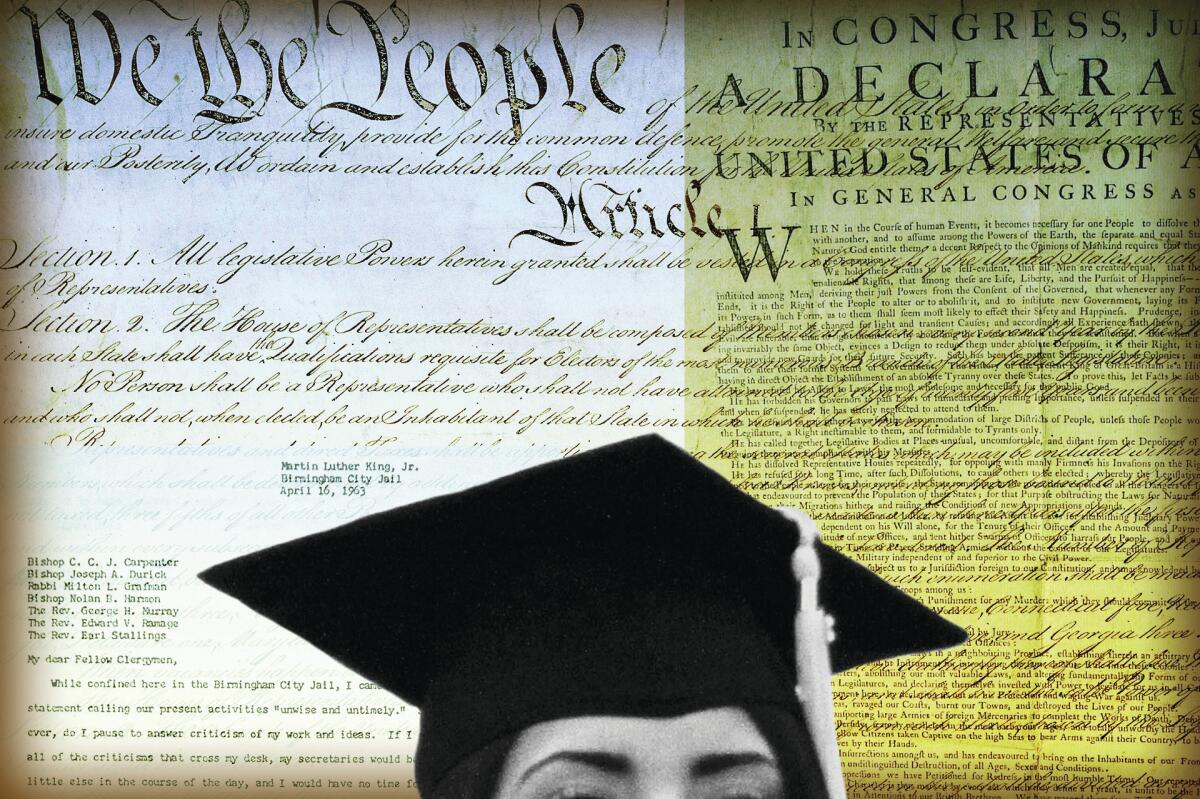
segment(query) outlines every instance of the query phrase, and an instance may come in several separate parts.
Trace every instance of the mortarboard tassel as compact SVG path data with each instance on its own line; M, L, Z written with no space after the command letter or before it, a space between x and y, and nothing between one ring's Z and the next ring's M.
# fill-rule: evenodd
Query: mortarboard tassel
M816 525L808 515L794 508L781 507L776 509L796 524L799 532L799 542L792 559L792 569L798 584L798 598L795 622L797 679L796 690L817 752L829 799L845 799L846 795L838 748L834 715L829 648L832 637L832 620L818 604L818 583L820 576L820 563L816 549L818 534Z

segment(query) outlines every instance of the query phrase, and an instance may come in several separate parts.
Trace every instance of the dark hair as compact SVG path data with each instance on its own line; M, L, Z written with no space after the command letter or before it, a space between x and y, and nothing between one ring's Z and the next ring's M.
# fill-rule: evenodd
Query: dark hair
M828 799L815 751L808 729L794 714L781 707L763 705L743 707L770 747L779 764L786 799ZM441 779L427 799L492 799L509 754L520 732L496 740L463 759Z
M439 780L430 797L421 799L489 799L493 796L509 754L520 733L516 733L496 740L461 760Z
M781 707L765 705L744 708L770 747L780 768L784 790L783 795L789 799L829 799L809 728L797 716Z

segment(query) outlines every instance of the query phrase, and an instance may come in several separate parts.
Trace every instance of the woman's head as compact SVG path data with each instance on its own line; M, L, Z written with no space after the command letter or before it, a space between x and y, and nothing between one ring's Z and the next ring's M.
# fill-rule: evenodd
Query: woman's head
M504 738L466 758L438 784L431 799L695 799L822 799L825 795L813 749L803 726L792 713L777 707L718 707L672 717L589 716L560 719L535 724L516 735Z
M801 751L807 760L797 774L818 774L801 718L796 682L802 668L828 694L823 668L812 667L826 653L833 673L877 659L959 643L964 633L864 567L818 543L810 553L821 575L818 602L807 602L806 641L796 639L799 592L791 559L801 541L796 520L761 504L683 451L657 437L642 437L542 465L474 488L368 516L330 531L278 545L213 567L200 575L421 711L421 731L415 755L415 782L424 795L439 795L454 771L470 789L445 795L490 797L510 755L533 738L490 744L519 729L533 736L543 723L600 716L665 721L719 708L743 708L783 768ZM654 723L646 734L667 741L696 729ZM743 726L719 718L702 729L731 734ZM837 620L837 636L830 645L819 612ZM825 725L820 752L831 755L832 729ZM785 769L785 796L805 796L793 790ZM646 755L675 751L655 744ZM471 788L491 779L483 793Z

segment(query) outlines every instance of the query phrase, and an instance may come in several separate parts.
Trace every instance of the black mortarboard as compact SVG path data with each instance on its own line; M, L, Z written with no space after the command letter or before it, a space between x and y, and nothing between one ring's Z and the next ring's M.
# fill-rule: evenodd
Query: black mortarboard
M459 760L495 739L541 721L587 715L672 716L717 706L779 705L797 712L794 631L797 588L790 561L798 540L796 523L748 496L679 448L656 436L642 436L525 470L467 490L386 511L214 566L199 576L422 711L416 766L418 788L425 794ZM952 646L966 640L963 631L847 557L818 542L820 604L837 622L837 638L829 647L833 672L879 659Z

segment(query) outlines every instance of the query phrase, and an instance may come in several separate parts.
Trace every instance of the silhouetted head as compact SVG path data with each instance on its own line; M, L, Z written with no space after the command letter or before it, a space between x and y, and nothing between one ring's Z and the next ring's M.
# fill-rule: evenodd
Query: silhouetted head
M672 754L670 773L717 778L716 765L736 766L736 777L764 776L775 767L788 797L793 773L812 773L812 743L797 696L795 621L798 590L791 563L799 539L795 521L747 496L697 460L657 436L644 436L536 467L471 489L390 510L217 565L200 576L422 711L415 780L424 796L487 796L491 793L443 792L478 757L498 796L527 796L520 791L563 774L591 774L619 786L639 785ZM857 563L818 542L819 606L837 620L838 638L827 648L832 672L888 657L961 643L963 631ZM586 744L596 758L558 758L534 775L529 759ZM756 748L773 762L733 763ZM567 789L544 799L596 796Z

